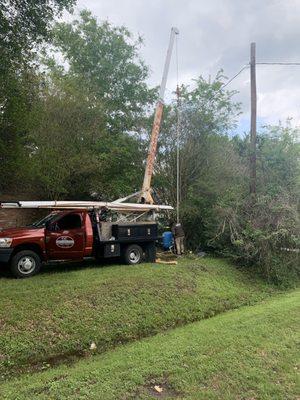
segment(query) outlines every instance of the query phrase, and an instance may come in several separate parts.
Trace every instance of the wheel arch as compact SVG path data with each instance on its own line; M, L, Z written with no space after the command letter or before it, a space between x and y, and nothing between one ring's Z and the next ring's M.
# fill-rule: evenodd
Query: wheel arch
M16 254L21 251L28 250L30 250L38 254L41 260L44 260L44 257L42 248L37 244L28 242L29 243L23 243L15 247L11 255L10 260Z

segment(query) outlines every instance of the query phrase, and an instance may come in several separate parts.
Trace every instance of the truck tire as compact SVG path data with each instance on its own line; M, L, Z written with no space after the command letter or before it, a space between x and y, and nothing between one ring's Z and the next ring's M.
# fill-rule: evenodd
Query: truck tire
M124 258L126 264L131 265L135 265L140 263L143 259L143 250L139 245L133 244L127 247L125 251Z
M38 254L33 251L29 250L23 250L16 253L12 258L10 264L10 268L13 275L17 278L27 278L32 276L38 273L41 267L41 260Z

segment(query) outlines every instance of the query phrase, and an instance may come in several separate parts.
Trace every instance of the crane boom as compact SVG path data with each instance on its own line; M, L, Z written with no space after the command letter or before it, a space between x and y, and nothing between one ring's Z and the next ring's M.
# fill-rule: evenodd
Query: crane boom
M172 26L170 37L163 73L159 94L159 98L157 102L156 107L151 136L147 159L142 189L140 199L140 203L153 204L153 200L151 194L151 181L153 173L155 157L156 156L158 137L162 118L166 85L169 69L173 47L175 38L175 35L179 34L179 30Z

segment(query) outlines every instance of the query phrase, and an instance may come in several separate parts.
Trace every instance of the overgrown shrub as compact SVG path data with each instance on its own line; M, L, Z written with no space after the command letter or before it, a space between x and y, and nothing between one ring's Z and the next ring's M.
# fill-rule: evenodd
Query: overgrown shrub
M209 242L210 246L222 254L230 257L251 267L257 267L262 274L269 280L281 285L287 286L297 281L300 277L300 264L299 259L300 237L300 227L299 214L296 205L291 202L288 196L281 195L274 198L266 196L259 196L256 201L246 200L234 206L222 207L216 207L216 213L219 217L219 223L217 226L215 237Z

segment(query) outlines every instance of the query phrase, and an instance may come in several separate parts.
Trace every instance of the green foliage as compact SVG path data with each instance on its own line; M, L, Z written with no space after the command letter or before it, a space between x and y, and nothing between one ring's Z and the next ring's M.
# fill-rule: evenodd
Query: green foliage
M135 131L140 128L141 118L144 118L145 107L147 107L152 103L154 92L149 90L145 81L148 76L148 69L139 56L139 49L142 43L141 37L135 40L126 27L114 27L108 22L97 23L96 18L92 16L90 12L85 10L80 13L80 19L69 23L57 23L54 33L54 40L55 50L61 52L68 66L68 70L65 74L65 79L71 79L87 96L92 107L94 100L102 100L107 130L114 133Z
M144 122L147 109L153 98L153 92L146 87L145 79L149 71L138 58L138 49L140 41L134 43L127 29L113 27L107 22L98 24L89 12L83 11L80 15L80 20L69 24L63 23L57 24L54 32L55 40L55 51L60 51L64 57L67 65L62 66L57 63L54 58L44 57L46 69L39 96L33 108L30 118L34 123L28 138L28 147L32 150L30 154L31 177L40 194L54 198L89 198L93 194L96 198L108 200L118 197L122 197L138 189L142 180L142 159L141 144L138 138L137 132Z
M264 132L258 136L257 179L257 186L258 194L256 199L249 199L247 191L236 198L225 198L218 202L210 228L212 238L209 243L215 249L222 253L243 261L252 266L256 266L268 279L281 285L294 285L299 279L300 275L299 248L300 244L299 195L300 156L299 131L288 126L280 126L266 127ZM241 154L246 163L248 159L248 151ZM245 138L246 148L248 143Z
M1 177L0 190L11 188L15 185L21 186L24 179L28 156L24 148L23 140L30 122L28 116L33 100L37 94L37 83L35 77L37 67L34 62L37 46L45 40L50 40L50 28L54 17L73 4L74 0L38 0L34 1L24 0L20 1L12 0L0 0L0 104L1 108L0 121L0 173Z
M98 152L101 165L100 176L100 180L98 174L92 185L93 190L98 194L98 198L109 200L124 197L131 193L139 190L143 176L143 154L141 151L141 144L139 140L133 136L125 134L116 134L112 135L108 133L98 144L96 148Z
M257 156L257 199L249 199L249 138L232 137L228 135L234 126L235 119L239 112L239 105L232 102L232 93L221 90L222 76L218 75L212 83L205 82L202 78L196 81L197 85L195 89L182 88L182 98L179 149L180 147L180 216L186 232L187 245L194 250L209 249L243 262L260 270L268 279L281 285L295 284L299 277L299 248L300 226L299 218L300 178L300 154L299 131L290 127L289 120L286 126L268 126L258 135ZM175 105L171 105L167 111L160 141L160 148L156 186L160 187L165 201L176 204L176 149L177 137L176 126L177 122Z
M258 164L258 192L269 194L276 197L280 192L293 197L295 201L300 198L300 141L300 129L292 129L288 120L286 126L282 125L276 126L267 126L264 130L258 137L258 150L257 154Z
M244 201L239 204L223 205L216 206L216 210L215 218L219 220L215 225L216 236L208 242L214 249L221 253L257 269L269 280L277 284L285 286L296 285L300 278L299 245L300 230L299 213L295 205L287 198L282 197L272 198L269 196L259 196L255 204L248 201Z
M3 107L0 116L0 173L1 177L0 184L0 191L7 188L14 188L14 186L22 187L25 178L29 176L26 175L26 166L28 162L28 156L27 149L24 147L26 142L26 134L31 124L29 113L34 99L38 92L38 87L39 83L36 78L35 72L33 68L28 67L17 74L10 70L5 77L5 86L0 96Z
M31 112L30 119L34 122L30 133L27 137L27 146L30 151L30 157L29 166L31 170L30 175L35 187L41 195L55 199L60 198L89 198L93 192L99 199L107 199L125 195L141 180L140 171L141 160L139 152L139 143L134 137L120 133L110 134L106 131L102 102L95 102L92 108L84 92L79 91L76 87L71 87L69 81L66 85L65 79L51 80L52 88L46 87Z
M255 203L248 201L243 201L239 204L231 202L231 206L222 204L215 210L220 222L215 225L216 231L216 235L209 243L221 253L229 256L252 267L256 266L259 271L270 280L281 285L294 285L299 281L300 275L299 249L300 243L300 227L299 214L295 204L291 203L289 198L285 196L273 198L268 195L258 197Z
M69 9L75 2L75 0L24 0L20 1L16 0L0 0L0 47L1 51L0 76L7 73L11 68L15 70L17 66L23 65L32 59L33 52L37 44L49 39L51 35L50 27L56 15L60 15L65 9Z
M181 219L186 232L188 246L195 250L205 246L207 240L210 236L207 227L212 217L214 206L221 198L241 191L245 181L245 167L242 163L228 134L235 125L235 121L239 113L239 104L234 103L232 99L234 92L227 92L220 89L224 78L220 72L212 83L206 81L200 77L195 82L195 86L192 90L185 86L181 89L180 134L180 190L181 194L180 207ZM176 174L177 108L176 104L172 104L166 111L164 122L159 141L159 150L157 172L155 179L155 187L159 187L164 201L176 204Z
M29 135L27 135L27 145L30 151L31 178L35 182L35 186L42 195L52 198L58 198L62 196L71 196L74 190L80 190L84 196L90 188L89 184L96 174L100 173L100 166L94 149L103 125L101 106L98 104L91 108L84 95L61 82L55 82L53 89L45 88L31 111L31 119L34 123Z

